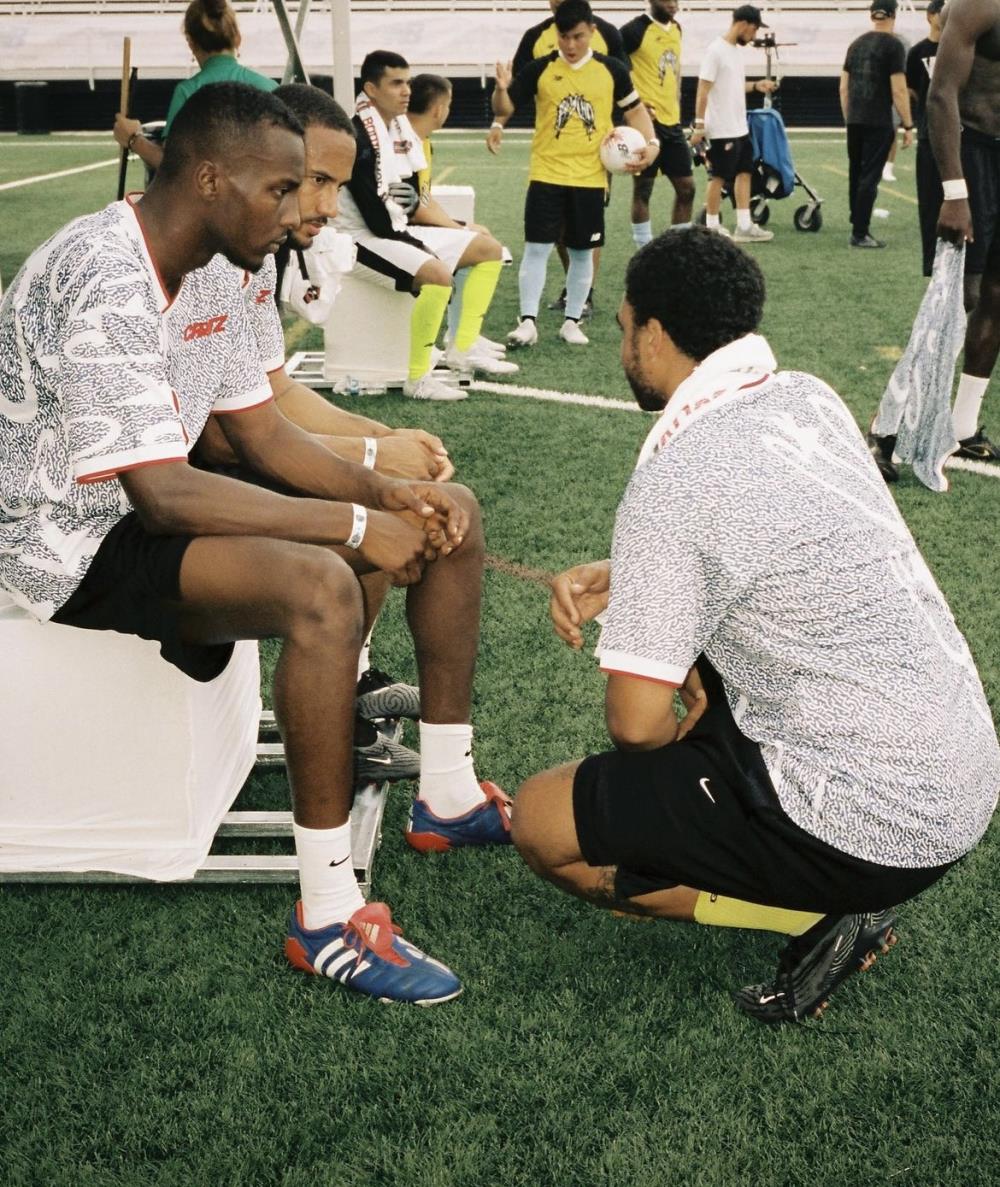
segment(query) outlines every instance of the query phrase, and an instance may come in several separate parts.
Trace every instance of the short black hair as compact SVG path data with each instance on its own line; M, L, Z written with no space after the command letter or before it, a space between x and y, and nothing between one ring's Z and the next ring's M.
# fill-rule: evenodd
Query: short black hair
M345 133L354 137L355 131L351 118L334 98L318 87L306 84L292 83L279 86L273 94L284 103L304 127L318 126Z
M594 25L594 15L588 0L564 0L555 11L554 20L557 30L562 33L568 32L581 23Z
M361 65L360 78L362 87L369 82L377 85L387 70L392 69L409 69L409 63L399 54L393 51L381 50L376 50L367 54Z
M700 226L667 230L631 256L626 272L625 294L637 325L643 325L653 318L661 324L679 350L698 362L728 343L756 330L761 320L765 296L764 276L755 260L726 237Z
M202 159L222 153L242 140L253 139L261 124L285 128L299 136L303 136L303 126L283 102L272 94L240 83L217 83L202 87L188 99L174 120L164 148L164 156L156 175L169 179L177 176L193 158Z
M453 88L451 82L443 76L429 73L422 73L411 78L410 83L411 92L408 108L410 113L419 115L425 113L431 105L446 95L450 96Z

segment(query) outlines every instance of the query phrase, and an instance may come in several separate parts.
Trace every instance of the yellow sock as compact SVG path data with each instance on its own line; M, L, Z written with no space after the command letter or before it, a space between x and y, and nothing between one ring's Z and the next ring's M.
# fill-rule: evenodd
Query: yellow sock
M482 323L496 289L502 267L502 260L483 262L471 267L462 292L461 310L455 334L455 349L463 352L469 349L480 335Z
M824 916L819 914L765 906L722 896L700 892L694 910L694 920L703 925L772 931L791 936L800 936Z
M409 369L408 376L410 380L419 379L431 370L431 353L452 292L449 286L425 284L418 293L411 316Z

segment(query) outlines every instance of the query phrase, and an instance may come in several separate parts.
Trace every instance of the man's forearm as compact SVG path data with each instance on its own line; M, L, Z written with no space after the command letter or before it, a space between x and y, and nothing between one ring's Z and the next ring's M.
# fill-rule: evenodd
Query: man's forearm
M514 114L515 108L505 87L496 85L491 98L491 105L494 116L505 123Z
M281 413L299 427L309 432L330 436L343 437L363 436L381 437L391 433L392 429L378 421L350 412L331 403L305 385L285 376L285 382L271 383L277 406Z
M892 88L892 102L905 130L912 127L912 123L909 93L906 87L905 80L902 75L894 75L891 80Z
M152 534L188 536L260 536L323 545L343 544L350 535L353 519L350 503L286 496L235 479L199 470L183 462L151 467L141 467L120 476L120 481L145 528Z
M709 92L712 84L703 80L699 80L696 93L695 112L695 122L703 125L705 117Z

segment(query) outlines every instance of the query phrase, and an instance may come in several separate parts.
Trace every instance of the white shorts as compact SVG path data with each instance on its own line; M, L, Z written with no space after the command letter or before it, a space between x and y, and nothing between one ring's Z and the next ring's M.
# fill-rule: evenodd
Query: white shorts
M459 261L477 233L461 228L409 226L406 233L425 245L426 250L401 240L370 237L356 238L357 256L354 274L364 280L403 292L412 292L414 277L430 256L440 259L453 274Z

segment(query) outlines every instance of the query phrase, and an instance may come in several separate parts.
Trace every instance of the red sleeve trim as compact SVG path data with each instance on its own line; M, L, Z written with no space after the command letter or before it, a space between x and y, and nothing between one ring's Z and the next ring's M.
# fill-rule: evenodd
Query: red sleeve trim
M673 681L663 680L649 676L627 671L608 668L601 666L600 670L603 674L624 676L634 679L648 682L677 689L684 686Z
M262 407L269 403L273 403L274 399L273 395L269 395L266 399L262 400L255 404L243 406L238 408L213 408L211 415L234 415Z
M75 480L80 485L104 481L116 477L121 473L150 466L181 462L187 463L188 459L186 455L181 456L160 458L149 461L137 462L103 471L77 476Z

